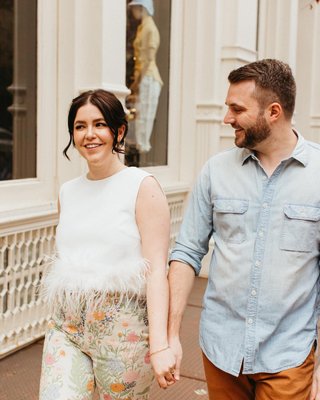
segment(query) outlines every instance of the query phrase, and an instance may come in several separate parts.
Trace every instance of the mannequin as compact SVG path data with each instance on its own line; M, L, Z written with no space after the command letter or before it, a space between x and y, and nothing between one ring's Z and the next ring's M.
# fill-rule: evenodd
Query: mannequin
M147 152L151 149L150 141L160 94L163 83L156 63L156 56L160 41L160 37L159 32L152 17L154 13L154 9L152 0L133 0L128 4L135 19L140 21L133 44L134 52L134 68L133 81L130 87L131 93L128 100L134 104L136 110L135 127L136 144L140 153Z

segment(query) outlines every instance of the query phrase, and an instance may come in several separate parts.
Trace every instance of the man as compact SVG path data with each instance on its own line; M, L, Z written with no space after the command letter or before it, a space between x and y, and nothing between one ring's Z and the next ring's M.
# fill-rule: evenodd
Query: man
M177 359L175 376L178 380L182 353L179 338L180 321L195 277L200 271L202 258L207 252L210 238L214 238L214 249L211 260L200 325L200 341L210 400L243 400L256 399L293 400L320 399L320 369L313 375L315 353L319 271L320 213L320 146L305 140L291 125L295 102L296 85L289 66L277 60L267 59L246 65L231 72L228 77L230 84L226 100L228 110L224 119L235 131L235 147L211 158L204 166L194 188L176 245L171 255L169 278L171 299L169 328L170 346L174 349Z

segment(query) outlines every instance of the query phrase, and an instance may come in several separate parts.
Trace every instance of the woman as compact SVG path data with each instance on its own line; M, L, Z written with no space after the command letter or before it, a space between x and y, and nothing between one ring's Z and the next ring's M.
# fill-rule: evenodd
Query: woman
M101 400L122 399L148 399L153 378L151 364L160 387L165 388L174 382L174 357L167 340L168 287L166 273L169 231L169 214L165 196L156 180L149 174L137 168L124 166L119 158L127 131L127 121L122 105L113 94L101 89L84 93L74 99L69 110L68 123L70 140L63 153L68 157L67 152L72 143L88 164L88 174L69 181L62 185L59 198L61 212L56 238L57 257L44 280L44 293L49 304L53 304L53 316L45 339L40 390L40 400L92 399L96 384Z

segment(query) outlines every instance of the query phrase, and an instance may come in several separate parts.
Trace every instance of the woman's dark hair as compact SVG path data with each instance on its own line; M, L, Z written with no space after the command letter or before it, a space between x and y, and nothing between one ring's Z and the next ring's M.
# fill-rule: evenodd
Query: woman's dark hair
M124 153L123 147L125 138L128 130L128 125L125 112L121 103L114 94L102 89L95 90L90 90L81 94L72 100L68 115L68 129L70 137L69 142L65 149L63 150L63 154L70 160L67 154L67 152L72 143L74 146L74 138L73 134L74 126L74 121L79 108L89 103L91 103L99 109L103 116L114 137L112 151L118 153ZM123 125L125 125L125 131L120 141L118 141L118 129Z

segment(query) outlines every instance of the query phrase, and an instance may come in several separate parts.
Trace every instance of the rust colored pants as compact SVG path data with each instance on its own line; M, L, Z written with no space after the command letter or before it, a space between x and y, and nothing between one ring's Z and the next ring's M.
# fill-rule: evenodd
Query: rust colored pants
M288 369L277 373L267 373L245 374L240 373L238 377L229 374L215 367L207 358L203 353L203 360L209 395L209 400L304 400L309 400L312 382L314 363L314 355L315 349L313 347L309 355L303 364L297 367Z

